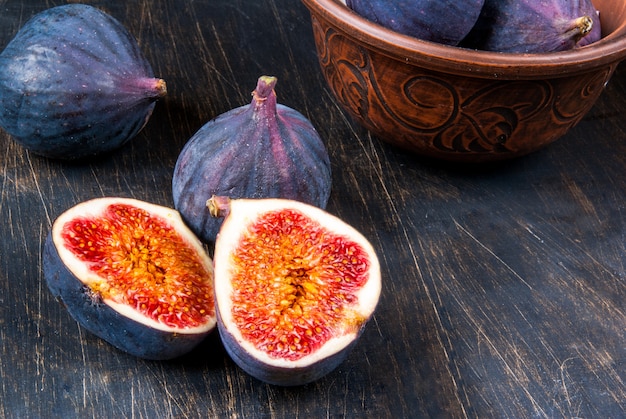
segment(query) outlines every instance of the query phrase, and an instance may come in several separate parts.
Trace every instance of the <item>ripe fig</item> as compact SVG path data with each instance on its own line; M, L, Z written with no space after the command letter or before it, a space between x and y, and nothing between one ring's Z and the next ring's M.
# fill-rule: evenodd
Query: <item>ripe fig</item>
M186 226L175 210L133 199L108 197L90 200L70 208L56 219L45 243L43 255L44 276L53 295L63 303L71 316L86 329L123 351L141 358L158 360L174 358L190 351L215 328L216 320L214 301L212 261L199 240Z
M598 12L590 0L486 0L481 14L473 29L460 44L465 47L492 51L522 53L540 53L562 51L589 44L601 39L601 26Z
M212 197L207 204L213 215L226 217L216 240L214 257L216 306L219 333L227 352L242 369L254 377L267 383L286 386L302 385L320 378L338 366L356 342L378 303L381 287L379 262L371 244L355 229L321 209L297 201L280 199L230 199L223 197Z
M251 103L228 111L205 124L186 144L178 157L172 179L172 188L175 207L199 238L207 243L213 242L222 220L211 217L206 206L206 198L214 195L225 195L235 198L285 198L297 200L324 208L330 195L331 185L331 174L329 157L324 144L312 124L300 112L278 103L274 89L277 81L275 77L263 76L258 79Z
M120 23L112 17L91 6L80 4L68 4L43 11L29 20L0 54L0 126L19 143L36 154L52 158L66 160L82 159L108 152L120 147L136 135L148 121L158 98L166 95L166 85L162 79L154 78L151 66L142 55L136 41Z
M448 45L457 45L470 31L477 20L485 0L399 0L395 1L379 0L344 0L347 6L361 16L373 22L402 34L425 40Z

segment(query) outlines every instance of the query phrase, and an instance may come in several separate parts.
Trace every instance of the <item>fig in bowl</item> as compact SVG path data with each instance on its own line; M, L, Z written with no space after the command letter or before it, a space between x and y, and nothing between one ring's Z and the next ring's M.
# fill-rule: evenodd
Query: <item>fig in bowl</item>
M312 29L322 72L337 101L348 114L382 140L424 156L458 162L482 162L503 160L521 156L541 149L559 138L579 122L595 103L620 62L626 57L626 3L613 0L594 0L593 5L598 12L602 32L599 40L580 47L559 51L531 53L488 51L444 44L421 39L391 30L360 15L338 0L302 0L311 13Z

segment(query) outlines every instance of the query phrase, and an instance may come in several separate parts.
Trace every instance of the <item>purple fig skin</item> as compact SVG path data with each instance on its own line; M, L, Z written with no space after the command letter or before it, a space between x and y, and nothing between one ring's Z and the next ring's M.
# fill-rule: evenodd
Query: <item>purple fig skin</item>
M142 54L136 41L120 23L112 17L91 6L80 4L68 4L43 11L30 19L0 54L0 126L25 148L37 154L54 159L73 160L88 158L117 149L139 133L151 116L156 100L166 94L166 86L163 80L155 78L151 67Z
M258 81L251 103L228 111L205 124L186 144L178 157L173 175L172 186L174 205L190 228L205 244L214 242L223 219L211 217L205 202L213 195L224 195L233 198L286 198L300 201L325 209L331 190L331 177L330 160L324 144L312 124L300 112L278 103L274 89L276 77L261 76Z
M227 353L235 363L245 372L255 378L268 384L287 387L300 386L316 381L334 370L343 362L358 340L361 333L357 334L351 344L332 355L308 366L295 368L281 367L266 364L254 357L242 347L224 325L219 313L219 309L217 309L218 329L222 343Z
M162 331L150 328L122 315L103 302L98 300L90 291L88 287L75 277L63 263L53 242L51 234L46 239L43 251L43 269L48 287L51 292L65 307L73 319L90 332L122 351L134 356L149 360L167 360L181 356L189 352L205 339L213 329L205 333L189 334L183 334Z
M379 0L346 0L346 5L361 16L396 32L424 40L454 46L458 44L470 31L479 17L484 0L401 0L397 1Z
M562 51L584 46L601 39L601 25L598 13L590 0L486 0L480 16L474 28L460 44L464 47L492 51L515 53L541 53Z

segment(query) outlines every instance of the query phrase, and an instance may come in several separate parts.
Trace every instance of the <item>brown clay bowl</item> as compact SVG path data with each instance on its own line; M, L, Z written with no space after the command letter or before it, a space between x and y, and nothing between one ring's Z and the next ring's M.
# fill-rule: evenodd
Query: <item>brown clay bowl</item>
M584 47L569 51L540 54L499 53L466 49L419 40L384 28L359 16L337 0L302 0L311 13L313 32L321 68L331 90L342 107L360 123L379 138L400 147L422 155L453 161L476 162L503 160L527 154L543 147L561 137L591 109L609 80L618 64L626 55L626 0L593 0L594 5L600 11L603 39Z

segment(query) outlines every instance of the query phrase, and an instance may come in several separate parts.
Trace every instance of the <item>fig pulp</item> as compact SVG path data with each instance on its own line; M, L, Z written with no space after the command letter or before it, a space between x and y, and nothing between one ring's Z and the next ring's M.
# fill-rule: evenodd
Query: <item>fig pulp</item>
M590 0L486 0L477 23L461 45L465 47L492 51L522 53L538 53L562 51L589 44L601 39L601 26L598 12Z
M485 0L397 0L393 1L385 0L344 0L347 6L361 16L373 22L402 34L425 40L448 45L457 45L470 31L477 20Z
M136 41L117 20L93 7L81 4L68 4L43 11L30 19L0 54L0 126L26 148L37 154L52 158L67 160L86 158L116 149L134 137L144 127L152 112L156 99L166 94L165 81L154 77L152 69L141 53Z
M379 262L371 245L359 232L339 219L316 207L292 200L276 199L231 199L213 196L207 203L213 215L226 217L217 237L214 256L216 307L219 332L227 352L242 369L254 377L267 383L288 386L305 384L320 378L338 366L356 342L375 309L380 295L381 283Z
M225 195L235 198L282 198L293 199L324 208L330 195L331 185L330 161L326 148L314 127L303 115L291 108L278 104L274 88L277 81L275 77L263 76L258 79L251 103L228 111L205 124L186 144L177 159L172 181L174 205L191 228L204 242L213 243L222 220L211 217L206 206L206 198L214 195Z
M85 328L125 352L145 359L170 359L189 352L215 327L216 321L213 289L213 271L212 262L201 243L186 226L175 210L128 198L99 198L84 202L66 211L56 219L45 243L43 257L44 275L50 290L65 306L72 317Z

